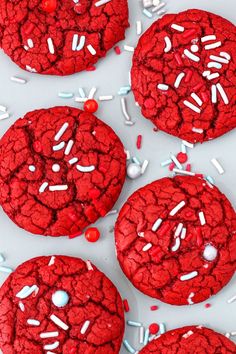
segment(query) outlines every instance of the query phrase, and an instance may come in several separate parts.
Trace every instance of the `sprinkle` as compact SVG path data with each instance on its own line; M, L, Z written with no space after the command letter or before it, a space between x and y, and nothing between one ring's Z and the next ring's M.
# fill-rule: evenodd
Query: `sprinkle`
M50 316L50 318L52 321L53 322L59 327L65 330L68 330L69 327L62 321L56 316L53 314Z
M79 87L79 89L78 90L81 97L82 98L86 98L85 92L84 92L83 88Z
M55 141L59 141L60 139L67 129L69 125L70 124L66 122L66 123L63 124L63 125L55 136L54 139Z
M171 159L178 168L178 169L182 170L183 168L179 161L178 160L175 156L175 155L172 154L170 155Z
M33 319L27 319L27 324L34 326L39 326L40 325L40 321Z
M166 327L164 323L160 323L159 327L160 329L160 334L164 334L166 331Z
M134 354L136 353L135 349L131 346L127 340L125 339L123 342L123 344L129 353Z
M23 312L25 311L25 307L23 303L20 301L18 305L19 305L20 310Z
M232 303L235 301L236 301L236 295L234 296L228 300L227 299L227 303L231 304Z
M183 239L185 239L186 235L186 228L182 228L181 234L180 238Z
M208 41L216 40L216 36L214 35L208 35L206 36L205 36L201 38L201 42L204 43Z
M169 216L174 216L180 209L184 207L186 203L184 202L186 201L181 201L176 207L171 210L169 214L171 215Z
M219 82L218 84L217 82L216 87L218 90L225 104L226 105L230 104L229 103L229 100L221 84Z
M136 144L137 149L141 149L142 141L142 135L138 135L137 137Z
M199 106L202 106L203 102L202 101L198 95L194 93L192 93L191 96L196 102Z
M211 159L211 162L213 165L217 170L219 174L224 174L225 171L224 170L222 166L216 158L212 158L214 159Z
M178 65L183 65L182 59L179 53L177 52L175 52L174 55L175 60L176 60Z
M75 51L76 51L78 42L79 35L78 34L74 34L73 36L72 45L72 50Z
M43 350L51 350L56 349L59 345L60 344L59 341L55 341L54 343L45 345L43 348L45 349Z
M200 58L199 57L195 55L187 49L186 50L185 48L184 53L187 57L195 62L199 62L200 60Z
M80 332L81 334L85 334L90 324L90 321L88 320L86 320L83 325Z
M49 190L52 191L64 191L68 189L68 185L55 185L53 186L49 186Z
M27 82L28 81L24 79L19 77L13 76L11 77L11 81L21 84L26 84Z
M208 81L209 80L212 80L219 77L220 76L219 73L213 73L207 76Z
M83 98L84 97L80 98L82 97L75 97L75 102L83 103L87 101L89 99L87 97Z
M193 104L190 102L186 100L182 103L184 103L184 105L191 109L193 111L199 114L201 113L201 110Z
M142 325L139 330L139 343L142 344L144 343L144 328Z
M210 176L206 176L206 180L212 185L214 185L215 184L214 179ZM212 186L211 187L212 189Z
M43 182L39 189L39 193L43 193L47 187L48 186L48 182Z
M6 112L7 111L7 107L6 107L2 105L0 105L0 111Z
M142 3L144 8L148 8L152 6L153 5L153 1L151 0L142 0Z
M166 160L162 162L161 161L161 166L164 167L165 167L171 164L172 162L172 160L170 159L168 159Z
M211 99L212 103L216 103L217 101L217 90L216 85L212 85L211 88Z
M179 74L176 79L174 85L175 88L179 88L179 86L181 82L185 75L186 74L182 72L182 73Z
M207 45L205 46L205 50L209 50L217 48L221 46L223 44L219 41L217 42L216 42L212 44Z
M153 17L151 16L153 16L151 12L146 9L143 9L143 13L146 17L151 18Z
M149 161L148 160L144 160L143 164L142 162L141 170L141 174L144 174L149 164Z
M0 120L3 120L9 118L9 114L7 113L2 114L0 116Z
M155 12L159 10L165 6L166 6L166 3L163 2L161 3L157 6L155 6L152 10L152 12ZM154 2L153 3L154 5Z
M49 37L47 40L49 52L52 54L56 53L55 52L53 43L52 38Z
M186 31L183 35L184 38L187 38L195 34L196 32L196 30L194 29L190 29Z
M95 5L97 7L104 5L111 1L112 0L100 0L96 2Z
M130 311L129 304L127 299L124 299L123 302L125 312L129 312Z
M227 64L230 62L226 59L218 56L212 55L210 55L210 59L217 62L225 64Z
M94 165L88 166L86 166L76 165L77 170L81 172L91 172L95 170L95 166Z
M140 160L136 157L133 157L132 160L133 162L139 165L141 165L141 164Z
M195 293L191 292L187 300L189 305L195 304L194 303L192 300L193 296L194 298Z
M232 336L236 336L236 331L234 331L229 334Z
M142 323L134 321L128 320L127 323L129 326L137 327L141 327L142 325Z
M40 338L44 338L42 339L48 338L57 337L59 334L60 333L56 331L54 332L46 332L40 333Z
M179 236L181 232L183 227L183 223L179 223L176 229L175 234L174 236L176 237L180 237Z
M150 308L151 311L155 311L158 310L158 306L154 305L153 304Z
M87 47L88 51L92 54L90 55L94 55L92 56L96 55L96 51L92 45L90 43Z
M167 91L169 88L169 86L164 84L158 84L157 87L159 90Z
M145 331L144 338L144 345L147 345L149 337L150 332L148 327Z
M195 173L194 173L190 171L184 170L180 170L176 168L174 168L173 171L174 172L178 174L191 176L195 176Z
M70 92L59 92L58 95L58 97L67 99L72 98L73 98L74 94Z
M177 30L175 31L184 32L185 28L182 26L176 24L172 24L171 27L171 28Z
M122 54L121 53L121 50L119 46L115 46L114 49L115 53L118 55Z
M88 98L89 99L93 99L95 94L97 90L97 88L96 87L92 87L89 93Z
M69 155L73 146L74 142L73 140L69 140L69 142L67 144L65 151L65 155Z
M182 142L181 147L181 152L186 155L187 153L187 148L186 147Z
M147 243L143 248L142 250L145 252L149 250L151 247L152 249L152 244L151 243Z
M174 253L175 252L179 249L180 245L180 239L181 238L177 237L174 245L171 249Z
M158 231L157 230L160 226L163 220L160 218L158 218L155 222L152 227L152 231L154 232Z
M62 142L57 145L53 146L53 151L58 151L64 148L65 144L64 140L63 142Z
M8 273L9 274L13 272L13 269L9 267L1 266L0 267L0 272Z
M84 37L86 36L81 36L80 39L79 44L76 49L78 51L82 50L84 47L86 38Z
M113 96L112 95L108 95L106 96L99 96L99 101L108 101L113 99Z
M203 212L201 212L203 211L199 212L199 219L202 226L206 224L205 216Z
M131 52L134 52L134 47L126 45L124 45L124 50Z
M160 10L162 11L158 11L157 14L159 16L164 15L166 12L166 10Z
M164 37L165 45L166 45L164 51L166 53L168 53L171 49L172 48L172 44L170 38L167 36Z
M0 253L0 263L4 262L5 260L4 256Z
M50 258L50 260L48 264L48 266L50 266L54 264L55 262L55 258L57 257L53 256Z
M70 160L67 162L71 165L77 162L78 160L79 159L75 157L75 158L70 159Z
M204 130L200 128L193 127L192 130L192 131L196 133L201 134L205 131Z
M183 335L182 337L186 339L190 337L194 332L190 330L184 334Z
M16 295L16 297L21 298L19 299L24 299L30 296L32 293L37 292L38 292L39 289L37 285L34 285L30 287L28 286L23 287Z
M221 69L222 68L222 64L221 64L217 62L209 62L207 66L208 68L212 68Z
M194 272L191 272L187 274L180 276L180 280L183 281L189 280L197 276L198 274L198 272L196 271L192 271Z
M136 21L136 31L137 35L140 35L142 32L142 22L140 21Z
M131 118L127 112L126 103L126 99L127 98L123 97L122 96L121 101L122 112L124 116L127 121L131 121Z
M189 148L192 148L190 149L194 148L194 144L188 142L184 140L182 140L182 143Z
M220 52L220 56L221 56L227 59L227 60L231 60L231 58L230 54L229 54L226 52Z

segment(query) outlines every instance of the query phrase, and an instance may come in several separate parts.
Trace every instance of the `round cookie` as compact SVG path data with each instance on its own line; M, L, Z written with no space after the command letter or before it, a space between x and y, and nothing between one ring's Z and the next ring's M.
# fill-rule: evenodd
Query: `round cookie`
M157 128L167 133L194 143L210 140L222 135L236 127L236 78L234 74L236 67L234 58L236 51L236 30L233 24L221 17L205 11L191 9L177 14L168 14L154 23L141 37L133 56L132 79L132 88L136 100L141 107L143 116L152 121Z
M54 256L50 257L37 257L22 264L10 275L0 290L0 321L1 325L0 338L0 347L4 354L21 354L24 347L24 354L54 353L73 354L79 353L90 354L118 354L124 331L124 317L122 301L117 289L107 277L93 265L89 261L85 262L81 259L64 256ZM63 292L63 296L57 295Z
M119 41L124 39L125 31L129 25L128 20L128 7L127 0L111 0L104 3L99 0L82 0L78 1L68 0L61 1L57 0L20 0L16 1L0 0L0 45L4 51L17 65L26 70L43 74L60 75L67 75L79 72L90 67L97 62L99 58L104 57L108 51Z
M144 293L167 303L175 305L184 305L198 303L207 299L221 290L230 280L236 270L236 217L234 209L224 195L216 188L201 178L177 176L173 178L163 178L141 188L131 195L121 210L115 226L115 236L118 259L125 274L135 287Z
M126 157L122 143L111 128L97 118L93 114L69 107L55 107L48 109L41 109L26 114L24 118L17 120L4 135L0 142L0 202L4 210L17 225L32 233L55 236L72 235L81 233L85 227L94 222L101 216L105 216L115 203L121 191L126 175Z
M139 353L142 354L149 354L153 353L158 354L174 354L172 353L181 354L197 353L202 354L219 354L217 353L226 354L232 354L236 352L236 345L230 340L223 335L213 331L213 330L199 326L185 326L187 327L180 328L166 332L167 333L163 334L158 338L153 340L142 349Z

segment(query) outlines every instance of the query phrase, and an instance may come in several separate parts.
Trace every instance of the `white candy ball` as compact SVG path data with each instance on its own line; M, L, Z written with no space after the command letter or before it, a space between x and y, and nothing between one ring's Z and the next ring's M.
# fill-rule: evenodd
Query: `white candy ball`
M55 306L61 308L59 307L63 307L66 306L69 301L69 296L66 291L61 290L59 290L55 292L52 296L52 301Z
M36 171L36 167L34 165L30 165L29 167L29 171L34 172Z
M153 2L153 6L158 6L160 4L160 0L153 0L152 4Z
M215 247L210 244L207 244L205 247L204 251L203 252L203 258L208 261L212 261L216 259L218 252L218 251Z
M59 172L60 170L60 168L59 164L53 164L52 168L53 172Z
M191 46L191 51L195 53L198 52L199 48L198 45L195 44Z
M127 168L127 174L129 178L134 179L138 178L141 174L141 166L135 163L130 163Z

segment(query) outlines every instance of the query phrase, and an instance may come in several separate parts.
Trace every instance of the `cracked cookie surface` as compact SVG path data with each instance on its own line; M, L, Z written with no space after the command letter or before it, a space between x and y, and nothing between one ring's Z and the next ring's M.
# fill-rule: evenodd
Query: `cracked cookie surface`
M25 262L14 271L5 282L0 290L0 347L4 354L14 354L18 353L31 354L39 354L47 352L69 354L118 354L124 331L124 317L122 301L116 288L106 276L88 261L86 262L78 258L55 255L57 256L38 257ZM66 296L66 301L58 301L57 293L62 291Z
M185 326L187 327L180 328L173 330L169 331L158 338L152 341L140 351L140 354L149 354L153 353L158 354L174 354L172 353L181 354L195 353L204 354L232 354L236 352L236 345L231 341L223 335L216 332L210 329L199 326Z
M213 139L226 133L236 127L236 66L234 57L236 52L236 33L235 26L224 18L205 11L197 10L190 10L177 14L169 14L154 23L141 37L133 56L132 77L132 88L136 100L141 108L143 116L152 121L157 128L167 133L192 142L201 142Z
M48 109L41 109L26 114L23 119L18 119L3 136L0 142L0 202L4 210L17 225L32 233L44 235L56 236L71 235L82 232L86 226L96 221L100 216L104 216L112 207L119 196L126 176L126 157L122 143L112 129L93 115L75 108L67 107L56 107Z
M5 0L0 0L0 46L4 51L17 65L26 70L43 74L60 75L67 75L84 70L96 63L98 59L105 56L108 50L112 48L118 41L124 39L125 31L128 26L128 7L127 0L112 0L98 7L99 0L80 0L77 4L72 0L66 0L62 1L54 0L15 0L11 1ZM45 11L45 3L55 3L55 10L51 12Z
M201 178L177 176L173 178L163 178L141 188L131 195L120 211L115 228L115 233L117 256L122 269L127 277L137 289L150 296L173 305L184 305L202 302L218 292L229 282L235 271L236 265L236 217L235 212L229 201L216 187L209 184Z

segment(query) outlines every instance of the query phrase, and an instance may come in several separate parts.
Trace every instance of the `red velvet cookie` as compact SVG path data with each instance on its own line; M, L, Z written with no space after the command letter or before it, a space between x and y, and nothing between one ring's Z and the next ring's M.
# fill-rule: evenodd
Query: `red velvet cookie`
M223 335L213 331L213 330L199 326L187 326L185 327L169 331L162 335L158 338L152 341L139 352L141 354L149 354L153 353L158 354L187 354L191 353L206 354L232 354L236 353L236 345L230 340Z
M236 51L236 30L234 25L222 17L200 10L190 10L177 14L169 14L154 23L141 37L133 57L132 78L132 87L136 101L141 107L143 116L152 121L155 126L165 132L191 142L201 142L215 138L231 130L236 127L236 77L234 73L236 69L236 62L234 58Z
M4 210L17 225L32 233L55 236L70 235L82 232L85 227L94 222L101 216L105 216L112 207L119 196L126 174L126 157L122 143L111 128L91 114L72 107L56 107L49 109L41 109L26 114L24 118L17 120L1 139L0 144L0 202Z
M136 191L126 202L120 212L115 228L115 234L118 259L125 274L135 287L144 293L167 303L177 305L184 305L198 303L207 299L221 290L230 280L236 270L236 217L234 209L224 195L216 188L201 178L178 176L174 178L164 178L156 181Z
M18 65L22 68L32 72L37 72L42 74L63 75L69 75L83 70L91 66L119 41L124 39L125 31L128 26L128 9L127 0L65 0L61 1L57 0L20 0L16 1L0 0L0 45L7 55Z
M77 258L62 256L53 256L51 257L40 257L29 260L18 267L8 278L0 290L0 348L4 354L39 354L43 353L84 354L118 354L124 331L124 317L122 301L117 289L107 277L88 261L86 262Z

